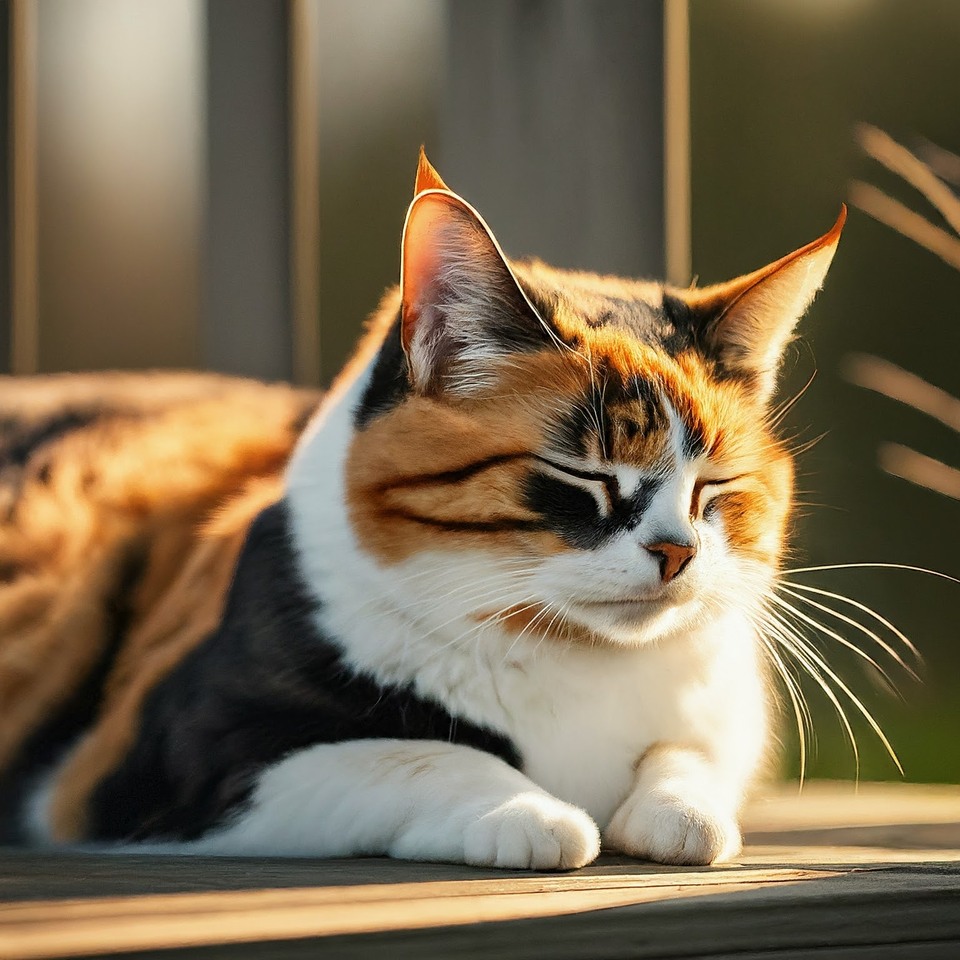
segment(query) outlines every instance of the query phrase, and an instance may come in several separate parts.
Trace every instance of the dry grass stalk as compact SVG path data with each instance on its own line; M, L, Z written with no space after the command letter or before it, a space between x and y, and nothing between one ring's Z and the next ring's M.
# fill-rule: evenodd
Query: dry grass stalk
M850 187L851 203L871 216L925 247L956 269L960 269L960 200L948 182L960 182L960 157L927 142L922 145L925 161L877 128L862 123L856 130L857 140L866 153L919 191L940 214L953 232L938 226L919 213L870 184L855 180ZM845 373L852 382L892 398L934 418L960 434L960 400L916 375L878 357L857 354L848 359ZM928 489L960 500L960 470L900 444L886 443L879 450L879 463L886 472Z
M912 240L938 256L953 268L960 269L960 239L931 222L905 205L872 185L854 180L850 185L850 200L852 205Z
M908 149L895 141L884 132L868 124L860 124L856 131L858 141L865 152L892 172L900 176L923 195L941 214L954 231L960 235L960 199L928 166Z
M918 144L917 153L935 174L944 181L960 187L960 157L953 153L925 139L921 139Z
M846 377L856 384L887 396L936 419L953 430L960 432L960 400L916 375L878 357L861 354L853 354L848 357L845 367Z
M878 457L881 466L884 470L893 475L935 492L960 500L960 470L899 444L885 443L880 446Z

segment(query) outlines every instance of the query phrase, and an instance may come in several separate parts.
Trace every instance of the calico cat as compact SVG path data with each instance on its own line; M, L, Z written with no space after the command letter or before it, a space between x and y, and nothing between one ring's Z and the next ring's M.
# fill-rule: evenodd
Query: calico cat
M33 843L88 843L225 854L377 855L514 868L575 868L593 861L601 846L667 863L705 864L737 855L739 806L766 753L772 700L754 616L777 570L790 517L793 465L769 415L779 357L822 282L839 241L845 210L827 234L766 267L717 286L683 289L508 260L479 214L422 157L403 233L401 285L385 295L354 358L304 427L317 398L290 389L216 379L131 380L99 391L71 380L4 385L6 522L0 537L0 678L3 790L8 835Z

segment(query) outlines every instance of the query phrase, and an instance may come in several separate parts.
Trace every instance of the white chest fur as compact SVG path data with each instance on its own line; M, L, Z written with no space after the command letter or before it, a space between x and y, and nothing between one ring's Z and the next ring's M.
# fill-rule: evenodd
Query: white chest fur
M493 627L471 632L470 643L455 642L465 624L451 624L449 634L426 636L400 617L383 614L351 614L336 601L326 607L321 626L347 640L348 655L353 664L385 683L412 683L419 694L437 699L452 713L506 734L519 748L527 775L549 792L588 811L602 825L630 790L640 756L655 743L674 743L692 747L719 761L738 784L755 764L763 743L763 696L747 626L733 619L712 626L710 633L639 649L567 647L509 635Z
M342 467L352 430L349 414L364 384L362 376L307 434L289 468L287 489L296 547L307 582L320 600L318 628L343 646L347 661L383 683L412 684L419 694L436 699L453 714L507 735L518 746L527 775L546 790L586 810L603 825L628 792L640 757L654 743L680 743L704 752L739 785L755 766L764 740L764 700L752 633L747 621L735 612L667 643L637 648L562 646L532 637L517 637L493 624L479 625L464 614L460 600L471 591L469 563L443 583L443 559L425 557L401 569L383 570L358 548L344 510ZM501 599L510 594L509 571L502 571L498 585L485 587ZM433 602L425 604L416 586L432 575Z

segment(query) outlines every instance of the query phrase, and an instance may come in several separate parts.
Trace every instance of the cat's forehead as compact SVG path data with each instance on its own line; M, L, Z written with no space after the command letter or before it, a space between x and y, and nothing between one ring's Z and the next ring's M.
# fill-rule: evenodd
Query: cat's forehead
M536 262L516 264L518 275L525 290L543 318L565 339L573 344L594 339L600 334L628 337L659 347L673 354L691 347L689 311L679 298L665 292L662 284L583 272L562 270Z
M574 341L567 350L549 346L537 352L516 354L503 372L498 389L502 419L530 418L530 428L548 448L571 459L624 463L645 469L680 460L696 460L702 457L715 461L750 459L765 441L763 419L737 382L718 380L702 357L690 349L674 354L659 346L610 330L593 330L589 340ZM487 408L488 400L482 400L478 407Z
M583 383L581 389L551 423L547 436L550 446L567 457L648 467L679 458L694 459L708 452L715 443L718 431L707 421L707 414L695 396L679 394L677 382L668 387L666 378L660 378L651 370L625 377L602 361L590 371L591 381Z

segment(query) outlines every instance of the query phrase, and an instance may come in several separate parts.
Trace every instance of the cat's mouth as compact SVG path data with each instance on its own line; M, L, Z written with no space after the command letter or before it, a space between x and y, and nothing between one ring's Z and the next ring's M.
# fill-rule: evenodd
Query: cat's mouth
M573 601L573 605L592 610L612 610L647 609L668 602L665 591L661 590L655 593L639 596L620 597L596 599L580 599Z
M675 600L667 598L663 592L653 596L615 598L600 600L591 599L577 600L570 603L569 611L575 619L581 619L591 623L602 622L643 622L655 617L675 605Z
M682 615L681 610L687 608L687 598L670 589L660 589L656 593L603 599L587 598L572 601L568 607L568 616L590 628L603 632L627 630L631 632L637 630L659 632Z
M663 597L659 596L617 598L598 600L583 600L575 601L578 605L588 607L601 607L627 605L628 606L643 605L660 600Z

